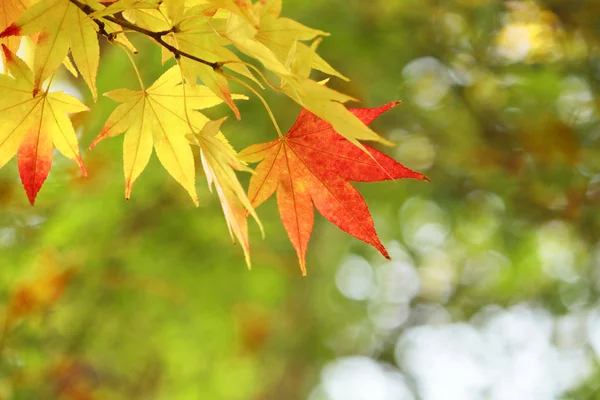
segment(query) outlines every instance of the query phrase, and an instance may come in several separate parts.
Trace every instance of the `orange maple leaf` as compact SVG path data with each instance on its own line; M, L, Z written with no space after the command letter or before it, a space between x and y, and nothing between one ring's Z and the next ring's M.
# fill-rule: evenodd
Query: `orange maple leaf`
M428 180L424 175L410 170L386 155L366 145L369 154L337 133L331 125L303 108L291 129L281 138L270 142L250 146L238 155L245 162L262 162L257 166L255 175L251 178L248 195L253 206L257 207L277 191L277 199L282 221L298 256L302 273L306 275L306 251L312 230L314 217L313 204L323 216L344 231L373 246L385 257L390 257L376 234L373 220L364 199L359 192L349 181L368 182L405 178ZM382 113L400 102L393 102L377 108L358 108L349 110L364 123L369 124Z

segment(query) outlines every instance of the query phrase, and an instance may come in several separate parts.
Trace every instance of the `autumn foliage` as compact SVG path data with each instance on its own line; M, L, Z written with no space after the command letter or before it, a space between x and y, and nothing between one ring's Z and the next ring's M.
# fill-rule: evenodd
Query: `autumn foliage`
M253 3L249 0L126 0L98 2L94 0L0 0L0 36L6 72L0 76L0 168L17 155L19 174L29 200L32 206L52 166L54 149L77 164L83 176L87 175L77 137L68 115L89 110L88 106L72 96L51 89L57 69L64 68L83 79L95 101L97 97L96 78L100 61L100 39L118 46L128 55L139 78L139 90L116 88L104 95L119 103L89 148L104 140L123 134L123 157L126 199L132 195L133 186L144 170L154 151L166 171L188 192L196 206L196 166L193 152L198 152L209 185L219 197L232 238L241 244L250 266L247 219L250 215L260 224L255 208L276 192L281 219L298 256L302 272L306 273L306 251L313 226L313 207L341 229L373 246L387 258L388 254L377 236L371 215L361 195L349 181L369 182L402 178L427 179L360 141L389 142L367 127L375 118L398 103L394 102L378 108L347 108L342 104L355 99L310 78L311 71L316 70L341 79L346 79L315 52L322 37L328 34L281 16L281 0L264 0ZM279 138L269 143L253 145L237 154L220 128L223 119L212 121L201 111L224 103L238 120L241 116L235 101L248 99L247 95L231 93L229 86L230 81L237 82L265 104ZM126 37L131 34L144 35L161 47L163 64L173 57L177 62L148 87L142 79L135 62L136 49ZM287 134L281 134L274 117L260 93L265 88L283 93L303 107L297 121ZM33 62L29 65L16 55L22 37L29 37L35 44ZM239 171L253 173L247 193L236 175ZM272 79L268 80L258 67L240 59L240 53L257 61ZM246 164L260 162L254 171Z

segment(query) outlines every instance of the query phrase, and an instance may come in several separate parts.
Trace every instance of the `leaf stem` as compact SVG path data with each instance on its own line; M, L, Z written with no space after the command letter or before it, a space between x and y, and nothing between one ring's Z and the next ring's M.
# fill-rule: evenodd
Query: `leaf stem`
M173 32L173 28L161 31L152 31L141 27L121 18L109 15L99 18L89 17L99 26L99 32L106 37L109 41L113 41L115 33L108 33L105 28L105 23L100 19L105 19L123 27L150 37L160 45L173 53L175 57L184 57L195 61L205 65L210 66L214 70L218 70L222 67L220 62L211 62L195 56L186 52L180 50L174 46L166 42L162 37ZM98 11L88 5L83 3L78 0L68 0L88 16Z
M49 91L54 78L56 74L56 71L54 71L50 77L50 79L49 80L45 91L47 92Z
M186 83L184 78L183 67L178 58L177 60L177 64L178 64L181 75L182 82L181 83L182 88L183 92L183 96L184 110L187 124L190 130L192 135L196 133L196 132L191 122L188 109L187 102Z
M129 51L125 46L120 43L115 43L120 47L121 47L126 54L130 61L137 76L141 88L145 93L145 87L139 70L135 62L135 61Z
M239 83L251 91L258 97L265 107L272 122L280 138L283 138L283 135L272 112L265 99L251 86L236 77L227 74L222 71L218 72L226 78Z

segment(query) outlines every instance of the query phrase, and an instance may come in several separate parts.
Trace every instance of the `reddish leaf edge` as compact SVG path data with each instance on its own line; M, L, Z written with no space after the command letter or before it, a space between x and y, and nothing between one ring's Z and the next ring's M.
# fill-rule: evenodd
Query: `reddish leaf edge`
M9 25L4 31L0 32L0 38L2 38L12 36L22 36L20 35L21 31L21 28L13 23L14 24Z

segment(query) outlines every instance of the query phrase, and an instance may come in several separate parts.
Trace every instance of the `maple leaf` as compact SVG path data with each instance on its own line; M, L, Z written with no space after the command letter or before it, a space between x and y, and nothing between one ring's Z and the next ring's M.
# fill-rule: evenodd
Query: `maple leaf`
M329 88L309 78L312 67L316 64L322 66L326 63L316 55L316 48L321 40L315 40L310 47L303 44L296 40L292 41L285 62L269 47L259 39L258 30L252 26L248 21L238 14L231 14L222 34L233 42L239 50L261 62L264 67L277 74L281 79L281 86L280 90L303 107L320 117L330 122L338 133L366 152L358 140L374 140L391 146L391 143L374 132L353 115L342 103L356 100L349 96ZM273 19L273 15L278 15L278 7L274 7L264 13L267 27L269 22L277 19ZM324 32L314 30L302 26L302 28L292 28L301 32L305 28L304 37L313 37ZM289 42L292 37L287 37L284 41ZM283 27L290 25L283 22ZM303 38L302 34L298 34L299 38ZM335 75L341 75L336 70Z
M23 11L25 11L30 4L30 2L26 0L0 0L0 32L7 28L12 22L16 20ZM19 47L21 39L20 37L7 37L9 38L0 39L0 43L5 44L11 51L16 53Z
M286 59L293 46L307 46L299 42L312 40L320 36L328 36L329 33L307 27L291 19L280 17L282 6L282 0L270 0L256 3L256 7L260 17L260 27L256 33L255 38L266 46L271 50L281 59ZM314 68L332 76L336 76L346 81L349 79L332 67L317 54L314 54L311 65Z
M262 230L262 226L253 208L235 174L234 170L245 170L251 172L237 157L235 152L219 129L225 118L215 121L208 121L199 133L195 134L191 141L199 146L202 163L210 189L214 186L219 197L230 233L233 239L239 241L242 246L247 264L250 269L249 243L246 214L251 214Z
M145 168L149 160L154 146L159 161L172 177L186 189L197 206L198 202L195 187L195 171L193 155L186 135L194 132L194 126L202 127L209 119L195 110L211 107L221 103L220 99L205 86L184 84L179 66L174 66L165 72L150 88L137 91L119 88L104 95L121 103L111 114L98 136L90 146L92 148L103 139L116 136L124 132L123 155L125 179L125 196L129 200L133 183ZM234 96L234 98L246 98L243 96Z
M302 273L306 274L306 251L313 226L313 204L323 216L344 231L373 246L385 257L390 257L376 234L373 220L364 200L358 191L348 181L369 182L403 178L427 180L422 174L410 170L386 155L368 146L364 146L368 154L337 133L330 124L303 108L291 129L282 137L271 142L251 146L239 153L240 159L249 162L260 162L250 182L248 197L255 208L276 192L281 219L298 256ZM399 103L393 102L377 108L358 108L348 110L365 124L370 124L377 116Z
M230 42L216 35L214 31L221 32L226 21L222 13L217 15L215 7L205 4L190 8L185 13L175 10L171 12L177 18L171 23L177 28L163 38L166 42L174 46L179 50L210 62L228 61L223 67L250 79L260 85L248 68L242 63L238 56L224 46ZM180 58L180 62L184 76L188 82L195 82L197 77L226 103L232 110L238 119L240 119L239 111L232 98L227 80L222 74L208 66L186 58ZM173 54L167 50L163 48L163 62Z
M209 0L209 3L215 7L222 9L227 10L232 13L239 15L245 19L249 24L256 28L258 28L260 21L258 16L257 11L253 5L251 0Z
M79 152L78 143L72 124L66 114L90 110L76 98L60 92L36 91L33 74L27 65L2 43L2 48L8 69L12 76L0 75L0 112L3 117L0 121L0 167L4 166L18 151L18 166L21 179L30 202L33 206L36 197L51 168L54 146L65 156L78 164L84 176L88 176Z
M42 83L49 78L65 59L70 49L74 61L76 65L92 93L94 100L97 98L96 79L99 61L99 45L95 26L92 20L76 6L68 0L43 0L30 7L13 23L0 33L0 38L26 35L40 31L35 51L33 70L35 78L34 93L39 90Z
M296 75L296 79L282 79L282 91L302 106L319 117L329 122L338 133L366 152L366 150L358 140L376 141L388 145L392 145L392 143L378 135L342 104L349 101L357 101L351 97L336 91L324 85L309 78L312 63L314 59L319 41L317 40L310 46L293 46L290 50L287 61L290 68Z
M157 10L159 6L160 2L156 0L121 0L112 2L105 8L94 12L90 14L90 17L95 18L116 14L120 12L128 13L135 10L150 10L152 9Z
M137 7L127 8L123 11L123 17L130 22L135 24L140 27L153 31L163 31L167 30L171 27L171 23L168 17L163 13L158 4L152 4L153 2L142 1L140 2L136 2Z

